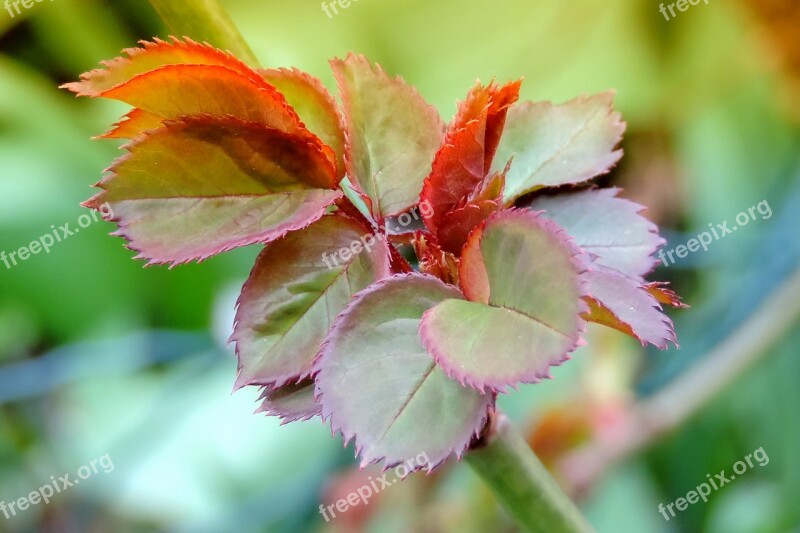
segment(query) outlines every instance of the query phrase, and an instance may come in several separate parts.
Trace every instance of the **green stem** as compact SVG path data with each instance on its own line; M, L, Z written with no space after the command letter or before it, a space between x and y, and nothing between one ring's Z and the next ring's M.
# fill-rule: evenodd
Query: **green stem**
M212 45L229 51L245 62L254 67L260 66L257 58L236 27L223 7L219 4L218 0L150 0L151 4L173 34L177 37L188 37L201 42L205 41Z
M466 460L491 488L498 498L525 531L554 533L561 532L571 533L592 531L591 527L574 504L561 489L524 440L504 416L500 414L496 426L484 445L468 452L465 456Z

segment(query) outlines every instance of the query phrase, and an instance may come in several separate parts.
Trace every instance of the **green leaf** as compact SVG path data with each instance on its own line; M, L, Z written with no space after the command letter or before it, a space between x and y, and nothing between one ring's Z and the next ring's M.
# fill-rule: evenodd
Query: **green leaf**
M381 222L385 216L398 215L416 204L425 178L429 172L435 154L443 138L443 126L437 112L409 85L400 78L390 78L379 66L370 64L364 57L351 54L345 60L334 59L331 65L338 82L344 106L347 150L346 166L354 186L371 198L371 210L375 219Z
M450 300L441 303L424 314L420 330L423 344L448 375L481 391L488 388L498 392L520 383L534 383L549 375L549 367L562 363L579 344L584 323L580 316L587 308L582 299L586 292L581 282L580 252L568 239L561 228L529 211L507 210L491 218L471 235L463 251L459 272L460 283L472 301Z
M580 97L560 105L554 105L549 102L534 103L528 102L519 103L509 110L493 168L500 172L509 159L513 157L513 163L506 177L505 200L509 205L520 196L540 188L580 183L607 172L622 157L622 150L613 150L621 140L625 127L618 113L612 110L613 91L587 97Z
M346 441L354 437L364 465L384 459L387 467L411 460L424 452L429 459L429 471L453 453L460 456L483 426L494 401L493 395L483 395L448 378L421 345L418 332L420 318L425 311L443 300L461 297L457 290L432 277L418 274L396 275L361 292L336 321L317 363L317 393L322 406L323 418L330 419L333 430L341 432Z
M267 385L279 387L290 381L296 382L309 376L314 359L335 318L346 306L355 293L391 273L388 244L359 223L342 215L325 216L304 230L294 232L266 246L260 255L239 299L233 336L239 361L238 388L248 385ZM346 249L350 251L346 255L339 252Z
M97 185L104 190L85 204L99 210L108 203L120 228L118 234L128 239L131 247L152 263L183 263L196 259L201 260L236 247L273 240L291 231L303 228L321 217L327 207L341 197L341 192L319 188L330 180L328 160L316 146L301 142L297 138L252 122L201 115L165 123L162 128L144 134L126 148L130 153L118 160L110 169L111 174Z

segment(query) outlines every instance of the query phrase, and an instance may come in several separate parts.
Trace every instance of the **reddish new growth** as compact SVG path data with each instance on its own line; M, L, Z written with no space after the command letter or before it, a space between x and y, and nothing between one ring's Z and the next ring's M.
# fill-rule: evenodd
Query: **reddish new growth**
M662 349L676 340L670 320L661 312L661 304L681 306L679 298L661 284L645 282L661 240L654 225L641 216L642 207L618 196L621 191L592 188L588 181L611 170L623 153L616 149L624 129L609 92L560 104L518 102L521 82L473 86L448 126L411 86L357 55L331 61L340 94L337 101L314 76L292 69L253 70L229 54L191 40L149 41L65 87L80 95L118 99L135 108L102 137L132 139L86 206L110 205L121 236L149 263L181 264L254 243L265 246L239 298L234 335L239 362L237 385L262 387L262 411L293 421L320 415L348 440L354 437L365 464L383 459L390 466L426 453L433 466L462 453L483 426L499 392L542 379L582 343L586 321L601 323ZM422 218L414 228L396 221Z

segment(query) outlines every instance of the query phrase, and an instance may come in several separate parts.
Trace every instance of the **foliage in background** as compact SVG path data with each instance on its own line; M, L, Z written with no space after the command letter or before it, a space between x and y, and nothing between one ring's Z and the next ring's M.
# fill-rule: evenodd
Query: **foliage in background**
M616 106L627 119L626 158L600 183L619 185L659 223L671 247L760 200L768 199L777 216L704 253L660 271L693 306L691 322L676 314L682 350L642 354L637 343L589 326L590 343L570 365L553 369L558 381L529 386L499 400L500 407L519 421L533 424L550 408L578 398L607 418L610 389L627 399L644 376L650 391L684 371L747 316L798 262L798 129L779 94L790 94L789 75L774 58L793 52L771 47L773 32L751 13L749 1L715 5L666 24L654 5L628 0L613 3L581 0L576 3L503 1L487 11L481 2L365 1L330 21L316 3L231 1L225 4L266 65L294 65L319 74L329 87L335 80L325 73L328 57L356 49L406 77L447 117L454 101L476 79L527 77L523 99L563 101L582 92L617 87ZM352 450L332 451L329 430L311 425L252 424L246 411L258 393L225 396L235 364L206 335L150 336L146 330L168 326L201 331L213 323L223 339L230 327L235 294L257 254L253 246L174 270L140 267L101 224L46 257L0 275L0 390L4 392L0 433L0 496L11 498L90 457L110 452L119 466L107 487L86 486L50 505L46 516L28 515L35 525L66 520L87 526L212 527L236 518L243 531L294 531L325 526L316 509L326 478L351 464ZM53 88L140 38L166 34L143 1L60 0L35 5L26 18L0 18L4 34L0 42L0 249L11 250L80 215L88 184L118 152L110 144L84 142L125 110L120 105L75 101ZM599 531L668 531L656 508L760 445L770 453L771 465L740 480L684 515L679 526L692 531L790 530L799 520L794 502L800 485L795 451L800 444L800 394L793 379L798 374L795 333L773 349L773 355L708 407L702 415L656 449L615 469L589 496L583 507ZM358 517L374 531L429 526L481 532L498 520L494 503L469 472L447 470L394 487ZM464 39L510 23L511 28L486 39ZM436 493L436 506L422 501L428 492Z

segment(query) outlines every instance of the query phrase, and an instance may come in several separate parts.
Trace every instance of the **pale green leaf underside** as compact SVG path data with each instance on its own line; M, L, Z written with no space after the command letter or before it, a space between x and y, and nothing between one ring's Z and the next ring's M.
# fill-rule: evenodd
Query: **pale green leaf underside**
M490 306L480 303L456 300L448 300L431 309L425 316L425 335L434 335L438 352L455 355L439 361L448 373L467 384L481 389L484 385L517 383L523 377L526 382L535 382L549 375L547 368L565 359L567 347L574 343L573 335L567 335L515 310Z
M652 270L657 262L651 255L665 242L659 236L657 226L640 214L645 207L618 196L620 189L605 189L593 189L536 198L530 204L531 209L545 211L544 215L562 226L581 248L591 255L598 264L612 268L630 277L639 278Z

